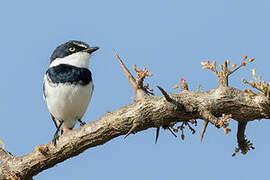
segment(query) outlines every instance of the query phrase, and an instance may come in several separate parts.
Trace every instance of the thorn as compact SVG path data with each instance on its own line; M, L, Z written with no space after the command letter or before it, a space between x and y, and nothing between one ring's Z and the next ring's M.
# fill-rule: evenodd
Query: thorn
M159 86L156 87L161 91L161 92L165 98L168 102L172 102L172 100L169 95L168 95L164 89Z
M121 67L124 72L126 77L131 85L135 94L136 94L135 91L136 93L137 87L136 81L135 79L128 69L120 58L116 52L115 50L114 53L117 59L120 64Z
M202 143L203 138L208 124L210 122L206 120L203 120L203 124L200 136L200 142Z
M160 129L160 127L158 127L156 131L156 134L155 143L156 145L158 140Z
M170 127L168 127L169 131L177 138L177 135L172 131Z
M135 134L135 130L137 127L136 123L135 125L134 123L131 129L130 129L128 133L124 136L124 140L125 139L131 134Z

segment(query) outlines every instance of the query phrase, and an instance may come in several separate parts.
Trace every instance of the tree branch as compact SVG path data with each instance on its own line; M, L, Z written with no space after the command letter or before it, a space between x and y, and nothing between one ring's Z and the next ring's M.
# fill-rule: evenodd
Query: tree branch
M220 117L222 113L233 114L233 118L240 122L247 122L247 117L249 117L249 121L270 117L270 102L264 95L258 95L248 102L246 100L243 92L234 88L227 87L225 92L228 96L222 98L217 94L218 89L206 92L201 92L183 91L178 94L169 94L174 100L185 107L184 109L176 108L174 104L167 102L165 98L157 97L149 97L142 101L137 101L127 106L121 108L112 113L108 113L97 121L89 123L79 129L73 130L60 137L56 149L51 142L43 145L26 155L17 157L13 156L7 161L3 161L0 166L0 179L4 177L12 175L21 178L29 178L44 170L49 168L67 159L77 155L89 148L101 145L116 137L127 134L132 127L135 120L138 124L136 131L138 132L154 127L165 126L171 123L186 121L190 119L202 119L206 118L199 113L200 105L208 106L211 111L216 117ZM4 157L1 152L1 157Z
M14 156L0 148L0 157L1 161L0 168L0 179L31 179L40 172L79 154L89 148L104 144L112 139L120 136L145 130L149 128L156 128L162 126L174 125L178 122L188 122L192 119L201 119L209 121L215 125L227 128L228 124L223 124L230 118L239 122L237 137L241 150L248 150L252 147L250 142L246 141L246 146L242 146L243 139L246 125L249 121L260 119L270 119L270 99L263 94L256 94L249 99L244 92L234 88L226 86L219 86L218 88L208 91L193 92L185 89L176 94L171 94L161 91L165 97L147 96L134 102L111 113L107 113L98 120L89 123L75 130L70 131L60 137L56 147L50 142L35 148L32 152L23 156ZM134 83L134 79L130 78L131 84ZM121 68L126 69L123 63ZM130 72L126 74L130 77ZM228 117L223 115L228 113Z

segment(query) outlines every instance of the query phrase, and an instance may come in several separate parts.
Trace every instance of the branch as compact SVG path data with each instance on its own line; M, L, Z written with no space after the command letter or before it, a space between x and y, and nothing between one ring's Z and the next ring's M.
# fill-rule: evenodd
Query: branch
M222 117L222 113L233 114L233 118L239 121L246 122L246 117L250 117L249 121L270 117L270 103L268 99L262 95L254 97L254 99L247 102L243 92L234 88L226 88L227 98L216 96L218 89L206 92L199 92L183 91L179 94L170 94L169 96L174 99L177 103L182 104L185 108L175 108L175 105L166 101L166 99L159 97L149 97L142 101L137 101L127 106L121 108L112 113L108 113L97 121L89 123L79 129L73 130L60 137L56 149L51 142L43 145L26 155L17 157L13 156L9 161L3 162L0 166L0 179L8 172L12 175L22 178L28 178L33 176L44 170L49 168L67 159L77 155L89 148L101 145L116 137L127 134L132 127L134 122L138 123L136 131L138 132L154 127L165 126L172 123L187 121L190 119L204 119L199 110L201 105L210 107L212 114L218 117Z
M112 139L120 136L142 131L150 128L163 127L168 127L182 121L192 132L196 132L188 123L195 119L202 119L210 122L216 126L226 128L228 119L231 118L239 123L237 136L238 138L239 147L243 150L252 148L251 143L246 140L246 146L242 146L244 134L244 130L248 122L259 119L270 119L270 101L268 97L263 94L257 94L251 98L247 98L246 93L235 88L223 86L217 88L209 91L202 91L196 92L187 90L187 88L176 94L169 94L161 90L162 94L168 97L143 96L143 98L117 110L111 113L107 113L98 120L89 123L75 130L70 131L60 137L56 148L52 142L36 147L32 152L23 156L14 156L0 148L0 155L1 159L0 170L0 179L31 179L40 172L79 154L89 148L104 144ZM134 82L129 72L121 61L119 61L123 69L131 80L131 86ZM138 88L146 93L142 86ZM144 68L142 73L146 72ZM138 81L136 81L137 89Z

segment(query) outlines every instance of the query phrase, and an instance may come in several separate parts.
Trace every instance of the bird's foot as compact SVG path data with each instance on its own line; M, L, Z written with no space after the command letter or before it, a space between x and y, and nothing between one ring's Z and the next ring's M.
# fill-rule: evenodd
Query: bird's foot
M59 138L58 132L57 131L54 135L53 140L52 141L55 147L56 147L56 142Z
M59 135L58 134L60 130L62 125L63 125L63 121L62 120L57 128L56 133L55 131L54 137L52 141L55 147L56 147L56 142L59 138Z
M82 126L86 124L83 120L82 122L79 118L78 122L80 123L80 126Z

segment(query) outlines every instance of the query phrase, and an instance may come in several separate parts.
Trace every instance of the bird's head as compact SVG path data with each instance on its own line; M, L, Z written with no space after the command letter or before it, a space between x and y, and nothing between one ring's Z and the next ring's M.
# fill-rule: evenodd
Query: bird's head
M79 41L71 40L73 41L69 41L60 45L56 48L51 56L50 61L50 67L56 66L60 64L67 64L79 67L83 67L87 68L88 67L90 55L95 51L99 49L99 47L91 47L87 44L83 42Z

